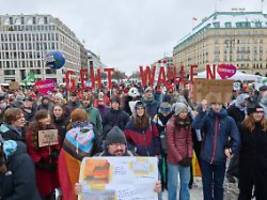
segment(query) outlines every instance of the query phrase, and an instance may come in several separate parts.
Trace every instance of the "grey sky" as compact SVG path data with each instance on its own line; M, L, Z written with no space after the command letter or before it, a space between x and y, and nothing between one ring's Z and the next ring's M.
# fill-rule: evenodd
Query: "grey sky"
M192 27L192 18L195 17L199 20L195 24L199 23L203 17L207 17L213 13L217 3L217 10L229 10L233 7L244 8L251 11L259 11L261 7L260 0L77 0L73 1L65 0L0 0L0 14L50 14L60 19L73 30L79 39L85 41L85 46L97 54L101 56L102 61L108 66L118 68L128 73L138 70L138 65L144 65L153 63L165 55L172 55L172 51L178 40L191 31Z

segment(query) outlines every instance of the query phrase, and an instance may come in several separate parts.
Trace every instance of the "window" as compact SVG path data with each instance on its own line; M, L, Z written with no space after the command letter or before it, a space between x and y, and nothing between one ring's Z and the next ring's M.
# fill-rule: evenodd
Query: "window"
M44 17L44 24L48 24L48 18L46 17Z
M4 70L4 75L15 75L15 70ZM8 63L10 62L6 62ZM8 65L9 65L10 64L8 64Z
M255 23L255 27L257 28L261 28L262 26L262 22L258 21L256 22Z
M232 26L231 22L225 22L225 28L231 28Z

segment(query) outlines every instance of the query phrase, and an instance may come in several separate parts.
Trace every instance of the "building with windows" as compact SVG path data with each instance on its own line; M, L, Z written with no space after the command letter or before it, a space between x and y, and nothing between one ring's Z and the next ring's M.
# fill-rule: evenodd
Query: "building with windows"
M36 74L37 78L42 79L56 79L58 83L63 82L64 75L64 71L68 70L72 70L76 72L80 71L81 64L86 64L86 50L71 30L57 18L50 15L0 15L0 83L9 82L15 80L19 82L25 78L30 71ZM53 50L57 50L62 52L66 60L64 67L58 70L53 70L45 66L45 61L44 59L47 53Z
M235 65L242 71L249 73L259 73L262 75L267 75L267 15L260 12L247 12L216 12L204 19L196 26L193 29L190 33L180 40L173 50L173 61L176 66L183 66L188 67L193 64L197 64L199 67L199 71L204 70L206 65L209 64L230 63Z
M88 64L86 65L90 68L91 66L95 68L102 68L107 66L105 65L101 62L100 56L96 55L95 53L90 50L87 50Z

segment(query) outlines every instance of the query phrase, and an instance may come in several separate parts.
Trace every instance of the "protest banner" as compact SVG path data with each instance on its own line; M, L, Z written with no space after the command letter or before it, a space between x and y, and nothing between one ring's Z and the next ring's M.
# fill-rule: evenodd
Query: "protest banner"
M38 146L39 148L44 147L50 146L53 145L57 145L59 143L58 138L58 130L56 129L49 129L47 130L42 130L38 131Z
M18 82L14 81L12 81L11 83L10 81L9 88L12 92L13 91L19 90L20 86Z
M79 196L79 200L118 200L116 199L125 200L154 200L158 199L157 193L153 190L158 179L158 173L157 162L158 162L156 157L95 157L93 158L84 158L81 165L80 176L79 182L81 185L81 193Z
M35 86L39 93L43 95L47 95L49 92L54 90L56 86L56 84L54 80L48 79L47 80L43 80L35 82Z
M193 100L196 102L200 102L204 99L206 99L209 103L213 103L212 101L216 100L217 102L224 103L230 102L232 98L233 82L233 80L212 80L200 79L196 79L194 80L193 91Z

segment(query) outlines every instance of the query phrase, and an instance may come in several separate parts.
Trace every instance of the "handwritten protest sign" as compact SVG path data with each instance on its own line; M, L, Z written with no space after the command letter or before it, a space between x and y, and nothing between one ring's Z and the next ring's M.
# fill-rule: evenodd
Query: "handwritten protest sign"
M153 191L155 184L158 179L157 158L153 157L95 157L93 158L86 158L82 161L80 173L80 182L82 186L82 191L79 196L79 200L118 200L116 199L125 200L157 200L157 194Z
M194 80L193 89L193 98L195 102L199 102L204 99L208 99L206 100L210 103L214 103L211 101L214 101L222 103L226 103L231 101L232 96L233 84L233 80L210 80L200 79L196 79Z
M38 147L44 147L53 145L57 145L59 143L58 138L58 130L56 129L49 129L47 130L42 130L38 131Z
M20 86L18 82L14 81L12 81L11 83L10 81L9 88L9 89L13 91L18 90L19 90Z

